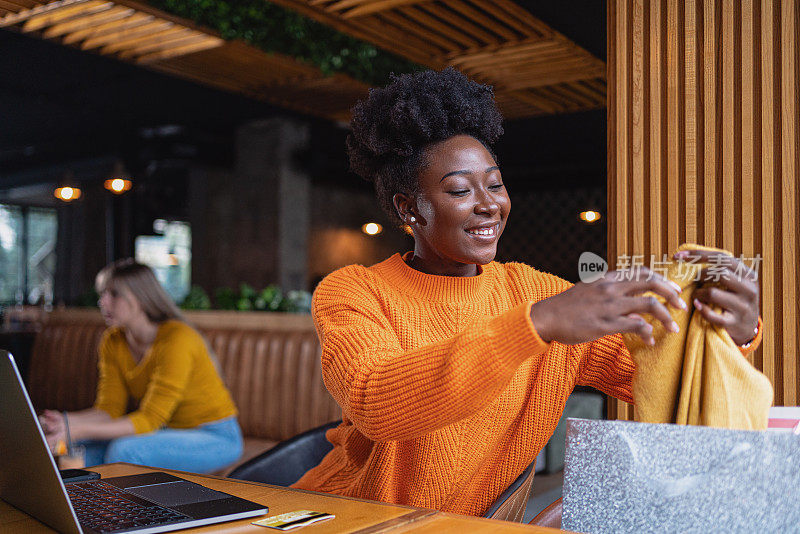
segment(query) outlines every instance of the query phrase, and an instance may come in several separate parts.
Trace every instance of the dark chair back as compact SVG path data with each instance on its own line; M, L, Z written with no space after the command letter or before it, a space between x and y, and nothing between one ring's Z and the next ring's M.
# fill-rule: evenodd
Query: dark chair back
M535 472L535 460L526 469L496 500L488 510L484 513L484 517L516 522L522 522L524 517L525 510L532 485Z
M227 477L231 478L266 483L279 486L289 486L297 481L310 469L318 465L325 455L333 448L326 438L326 431L341 424L340 420L323 425L300 434L280 443L256 457L235 468Z

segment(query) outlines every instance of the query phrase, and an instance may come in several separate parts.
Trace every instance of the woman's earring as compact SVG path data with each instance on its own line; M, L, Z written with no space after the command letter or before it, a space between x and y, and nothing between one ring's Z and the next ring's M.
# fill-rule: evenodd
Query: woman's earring
M416 218L413 216L412 215L409 219L409 221L412 225L413 224L416 222Z

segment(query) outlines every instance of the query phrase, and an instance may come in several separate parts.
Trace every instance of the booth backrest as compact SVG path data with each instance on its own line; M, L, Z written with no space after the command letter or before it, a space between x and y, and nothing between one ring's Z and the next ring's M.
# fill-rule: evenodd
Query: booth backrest
M189 312L186 319L203 334L218 360L225 381L239 410L239 420L245 436L280 442L305 431L341 417L341 410L326 390L321 377L319 344L310 316L304 315L250 312ZM98 310L62 309L50 313L37 336L32 350L28 383L32 400L36 409L78 410L92 406L96 392L98 344L105 326Z

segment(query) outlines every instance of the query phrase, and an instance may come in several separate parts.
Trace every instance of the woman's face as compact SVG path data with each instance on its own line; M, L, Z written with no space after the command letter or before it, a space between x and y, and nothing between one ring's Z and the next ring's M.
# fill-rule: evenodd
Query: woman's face
M112 287L108 287L101 291L98 303L103 317L107 325L112 326L129 326L133 320L137 319L142 312L141 307L138 302L130 291L124 288L117 289Z
M418 192L410 198L399 194L395 196L395 204L403 219L414 230L415 248L412 266L428 273L455 276L469 276L477 273L477 265L488 264L496 255L498 240L503 231L510 211L511 203L495 160L483 144L469 135L459 135L433 145L427 150L425 163L420 171ZM417 222L409 222L412 215Z

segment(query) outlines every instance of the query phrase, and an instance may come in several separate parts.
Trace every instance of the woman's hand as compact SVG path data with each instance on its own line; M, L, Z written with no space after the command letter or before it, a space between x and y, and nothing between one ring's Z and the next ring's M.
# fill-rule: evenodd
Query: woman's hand
M661 296L672 306L682 309L687 307L680 297L680 286L643 267L632 271L608 272L602 279L589 283L579 283L568 290L534 304L531 314L537 332L542 339L548 342L555 341L566 344L575 344L594 340L606 335L623 332L635 333L652 346L655 342L652 333L652 327L639 314L647 313L661 321L669 331L678 332L678 326L672 319L665 305L652 296L641 296L646 292L651 291Z
M711 264L700 272L700 281L712 283L697 290L693 295L695 307L709 323L723 327L737 345L743 345L753 340L756 334L759 315L759 286L757 282L757 274L745 265L741 260L729 255L717 252L696 250L688 250L675 253L674 259L695 259L699 262ZM720 308L721 312L713 311L712 306Z
M45 410L39 418L40 424L44 432L49 447L54 452L59 441L66 441L66 428L63 415L61 412L50 410Z

